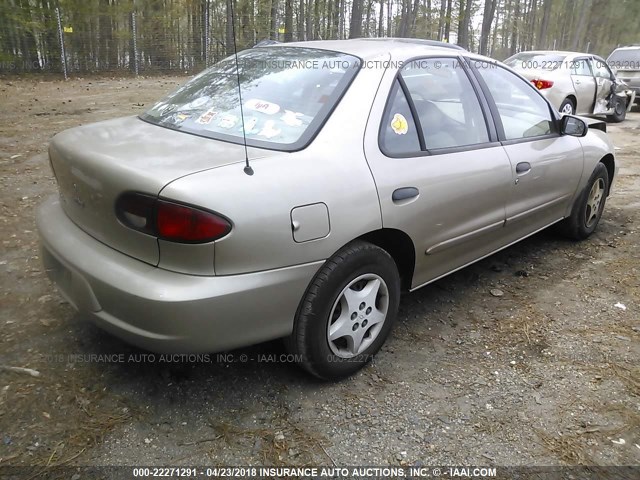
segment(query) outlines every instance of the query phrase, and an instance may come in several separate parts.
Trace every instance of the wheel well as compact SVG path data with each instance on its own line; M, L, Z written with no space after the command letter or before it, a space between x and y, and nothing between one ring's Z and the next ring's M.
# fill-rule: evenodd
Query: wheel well
M402 288L408 291L411 287L415 264L415 249L412 240L406 233L396 229L380 229L366 234L360 237L360 239L367 241L378 246L388 252L392 257L397 265L401 280Z
M570 100L573 105L575 111L577 108L577 101L576 97L572 95L568 95L566 99Z
M608 174L609 178L609 190L612 183L614 175L615 175L615 162L612 154L607 154L599 161L604 164L607 169ZM607 192L607 195L609 195L609 192Z

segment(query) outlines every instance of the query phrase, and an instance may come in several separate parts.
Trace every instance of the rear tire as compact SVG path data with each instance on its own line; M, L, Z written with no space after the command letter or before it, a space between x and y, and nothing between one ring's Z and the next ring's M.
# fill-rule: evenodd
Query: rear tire
M315 376L325 380L335 380L349 376L367 364L380 349L392 328L398 310L400 293L400 280L396 264L386 251L372 244L361 241L354 241L341 249L323 265L310 284L302 300L296 316L293 333L284 341L288 351L301 359L299 365Z
M609 178L607 169L603 163L598 163L591 176L585 188L578 197L573 206L571 215L563 220L559 225L561 232L566 236L575 240L582 240L588 238L595 230L601 217L606 201L606 197L609 190Z
M574 103L570 98L566 98L562 103L560 106L559 111L562 114L574 115L576 111L576 107Z
M625 101L622 97L616 96L614 108L614 112L607 116L607 120L612 123L619 123L625 120L626 116L626 110L627 106Z

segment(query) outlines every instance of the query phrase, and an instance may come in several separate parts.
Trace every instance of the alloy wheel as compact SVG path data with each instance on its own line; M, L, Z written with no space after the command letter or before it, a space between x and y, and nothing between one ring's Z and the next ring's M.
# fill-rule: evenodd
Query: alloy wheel
M343 358L352 358L364 352L375 340L379 334L386 320L389 306L389 290L384 280L376 274L371 273L360 276L349 282L338 296L330 313L327 331L327 340L332 352L337 356Z
M585 212L585 224L588 229L597 221L599 209L604 195L605 183L602 178L598 178L596 182L592 186L587 201Z

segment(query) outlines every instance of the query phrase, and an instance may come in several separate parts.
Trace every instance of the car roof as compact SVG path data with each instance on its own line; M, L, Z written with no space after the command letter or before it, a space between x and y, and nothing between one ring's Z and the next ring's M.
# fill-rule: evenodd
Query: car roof
M314 48L341 52L365 59L377 57L384 53L388 53L395 58L409 58L413 56L429 54L457 55L463 52L469 53L458 45L422 39L398 38L363 38L361 39L337 40L322 40L282 43L269 45L270 48L287 47L291 46L298 47Z
M566 51L556 50L534 50L530 51L525 51L519 52L514 55L525 54L544 54L549 55L582 56L594 56L594 54L587 53L581 52Z

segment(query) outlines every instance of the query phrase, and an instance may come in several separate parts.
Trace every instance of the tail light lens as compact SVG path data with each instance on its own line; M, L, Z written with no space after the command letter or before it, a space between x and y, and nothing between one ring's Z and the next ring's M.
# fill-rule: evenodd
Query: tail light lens
M231 229L230 223L223 218L212 213L194 208L169 202L158 199L156 213L156 223L159 236L161 238L178 242L197 243L208 242L222 237L229 233Z
M184 243L204 243L213 241L223 237L231 231L231 225L229 221L219 215L198 208L158 199L148 195L136 193L126 193L120 197L116 203L116 213L119 220L128 227L170 241Z
M554 83L553 81L538 79L533 79L531 81L538 90L541 90L545 89L550 88L552 87Z

